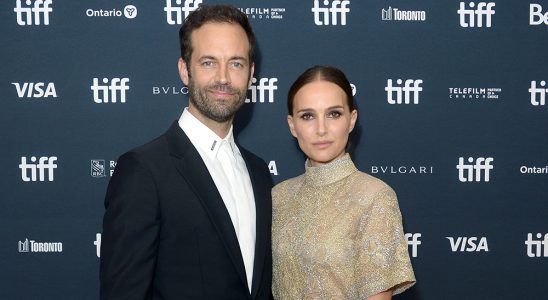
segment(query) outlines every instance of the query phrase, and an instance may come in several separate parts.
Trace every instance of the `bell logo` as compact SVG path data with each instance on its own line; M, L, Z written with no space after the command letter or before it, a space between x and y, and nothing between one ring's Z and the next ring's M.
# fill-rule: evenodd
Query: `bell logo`
M411 256L413 257L417 257L418 247L420 244L421 246L421 241L418 239L421 237L421 233L405 233L405 237L407 244L407 245L411 247Z
M57 98L58 96L55 87L54 83L50 82L50 83L38 82L35 83L31 82L26 82L22 83L12 82L16 89L17 94L19 98L45 98L52 97Z
M314 0L314 7L310 10L313 12L315 25L321 26L322 25L338 25L339 16L340 14L340 24L344 26L346 23L346 14L350 12L350 8L346 7L351 3L347 0L342 1L338 0L331 1L331 7L329 7L330 1L328 0L324 0L323 3L326 7L320 7L319 0Z
M482 237L478 239L477 237L457 237L456 239L453 237L445 237L449 240L452 253L453 252L478 252L482 251L487 252L489 251L486 237Z
M389 104L411 104L411 93L413 93L413 104L419 104L419 93L424 89L420 86L423 82L423 80L419 79L416 80L410 79L405 80L404 86L400 87L403 82L403 79L397 79L396 82L399 86L393 86L393 82L392 79L387 79L387 86L384 88L387 93L387 100ZM396 99L393 98L395 92Z
M527 257L548 257L548 233L543 236L541 233L537 233L536 236L537 240L533 239L533 234L528 232L527 236L527 240L524 242L527 247Z
M548 11L544 13L542 11L542 6L539 4L530 4L530 15L529 24L532 25L539 25L543 24L548 25Z
M250 91L251 99L247 98L244 103L254 103L258 102L263 103L267 100L270 104L274 102L274 91L277 90L277 86L274 84L279 80L276 78L262 78L259 80L259 84L257 84L257 78L252 78L252 84L247 91ZM266 99L265 92L268 92L268 100Z
M105 85L99 85L99 78L93 78L93 85L90 87L93 92L93 99L95 103L116 103L119 99L121 103L126 103L126 91L129 90L129 86L126 84L129 82L129 78L112 78L109 85L109 78L103 78L102 81Z
M531 86L529 90L530 94L530 100L532 105L535 106L540 106L538 105L544 106L546 103L546 94L548 93L548 89L544 87L547 85L545 80L539 82L540 86L541 87L537 87L537 82L535 81L531 81ZM537 101L537 96L539 97Z
M33 181L46 181L46 173L47 175L47 181L54 181L54 171L57 167L56 160L57 162L57 157L54 156L50 157L42 157L38 158L34 156L29 158L31 163L27 163L27 157L21 157L21 162L19 166L21 170L21 179L26 182ZM30 177L29 174L29 169L30 171Z
M183 7L176 6L172 6L171 0L166 0L166 6L163 8L166 13L167 24L171 25L182 24L185 19L187 18L190 13L198 8L201 3L202 5L202 0L184 0ZM183 0L175 0L176 5L181 5ZM175 21L173 18L173 14L175 14ZM182 17L184 13L184 18Z
M493 2L485 3L487 2L479 2L477 5L473 2L468 3L469 9L466 8L465 2L460 2L460 8L457 12L460 17L460 27L483 27L484 16L485 18L485 27L491 27L491 17L495 14L495 10L493 8L496 4Z
M17 16L17 24L21 26L30 25L41 25L42 19L43 18L43 25L49 25L49 13L51 13L53 9L49 6L52 4L52 0L35 0L33 5L31 8L32 1L28 0L24 1L27 7L22 7L22 0L16 0L16 6L13 10Z
M474 163L474 158L469 157L467 161L471 164L464 164L464 157L459 157L459 163L456 167L458 171L459 182L480 182L483 174L483 182L489 182L490 178L490 172L494 167L492 164L495 158L489 157L486 158L482 157L477 158Z

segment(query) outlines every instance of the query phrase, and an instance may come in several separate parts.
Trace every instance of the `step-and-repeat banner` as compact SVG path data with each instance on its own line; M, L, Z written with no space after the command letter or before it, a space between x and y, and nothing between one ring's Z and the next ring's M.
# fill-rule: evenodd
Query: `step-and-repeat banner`
M344 70L352 83L359 112L353 157L359 169L387 182L397 192L411 257L418 284L397 299L546 299L548 270L548 9L547 0L503 1L309 0L227 1L249 15L258 39L258 55L253 83L235 125L240 143L267 161L275 183L302 173L304 159L286 126L286 93L293 80L308 67L318 64L334 65ZM220 1L199 0L125 1L13 0L0 3L1 61L1 142L0 261L0 299L97 299L104 194L119 155L163 133L187 105L187 89L178 78L177 61L179 57L178 30L185 17L201 3L212 4Z

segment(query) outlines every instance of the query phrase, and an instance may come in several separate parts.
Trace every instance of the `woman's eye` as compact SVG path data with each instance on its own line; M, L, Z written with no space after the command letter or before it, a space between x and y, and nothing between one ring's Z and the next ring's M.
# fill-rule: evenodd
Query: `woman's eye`
M313 118L312 114L308 113L305 113L301 115L301 119L306 120L311 120Z
M335 119L340 117L342 114L341 112L337 111L332 111L334 112L329 112L328 115L329 118L335 118Z

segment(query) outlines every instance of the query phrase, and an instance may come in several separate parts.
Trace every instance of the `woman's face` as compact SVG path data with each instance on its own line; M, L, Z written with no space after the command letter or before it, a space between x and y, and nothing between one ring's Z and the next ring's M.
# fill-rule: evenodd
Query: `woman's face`
M353 130L357 117L357 110L350 112L345 92L340 87L333 83L321 80L308 83L301 88L294 96L293 109L293 115L288 115L288 122L290 130L293 136L297 138L301 150L306 154L310 161L312 166L316 166L328 163L344 155L349 133Z

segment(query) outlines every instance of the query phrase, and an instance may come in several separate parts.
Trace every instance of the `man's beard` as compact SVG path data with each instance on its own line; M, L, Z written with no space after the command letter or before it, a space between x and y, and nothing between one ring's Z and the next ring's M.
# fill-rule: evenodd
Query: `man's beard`
M217 83L200 88L196 86L193 79L190 75L188 87L189 91L189 100L201 114L210 119L217 122L222 123L226 122L232 119L237 111L243 104L246 98L246 91L239 90L227 84L221 84ZM229 100L222 100L212 99L208 97L208 91L213 91L228 92L234 96Z

